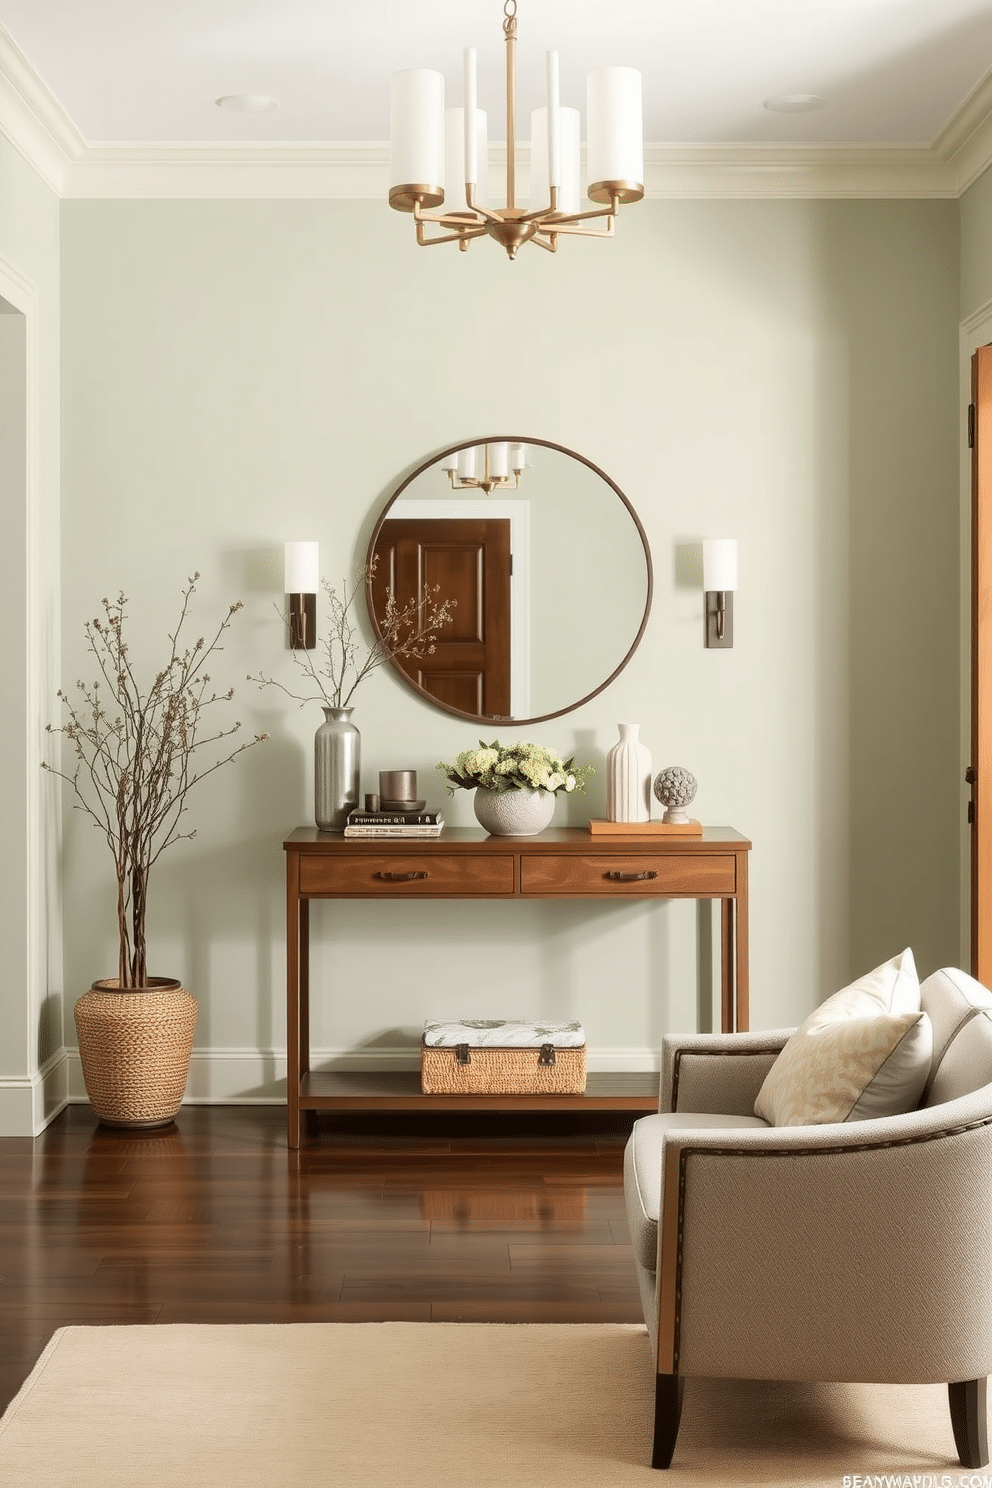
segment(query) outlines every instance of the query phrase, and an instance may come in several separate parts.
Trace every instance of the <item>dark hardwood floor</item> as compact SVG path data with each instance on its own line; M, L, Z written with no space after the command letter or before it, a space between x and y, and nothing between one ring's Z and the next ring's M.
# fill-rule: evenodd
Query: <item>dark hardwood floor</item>
M68 1107L38 1139L0 1139L0 1410L8 1404L56 1327L73 1324L353 1321L640 1322L641 1316L622 1198L622 1151L633 1117L416 1116L323 1117L298 1154L287 1150L282 1107L183 1107L174 1125L158 1132L128 1134L98 1124L87 1106Z

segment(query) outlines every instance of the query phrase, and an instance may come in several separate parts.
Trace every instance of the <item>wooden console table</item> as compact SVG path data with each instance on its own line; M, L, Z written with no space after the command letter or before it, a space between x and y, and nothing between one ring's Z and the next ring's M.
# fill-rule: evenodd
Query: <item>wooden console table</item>
M752 843L731 828L707 827L700 837L593 836L582 828L549 829L534 837L492 837L478 829L446 829L440 839L345 839L343 835L300 826L285 840L287 897L287 1059L289 1147L300 1146L302 1116L307 1112L331 1109L539 1110L566 1109L657 1110L658 1075L654 1073L591 1073L583 1096L425 1096L420 1092L419 1073L311 1072L309 1024L309 904L311 899L586 899L609 900L692 898L721 900L721 1024L724 1032L748 1027L748 958L747 855Z

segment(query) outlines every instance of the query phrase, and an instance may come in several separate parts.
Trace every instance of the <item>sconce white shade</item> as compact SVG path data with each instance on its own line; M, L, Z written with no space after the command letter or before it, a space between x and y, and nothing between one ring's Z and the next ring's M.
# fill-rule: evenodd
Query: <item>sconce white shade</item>
M457 477L462 480L473 480L476 476L477 451L475 447L469 447L458 451L457 464Z
M704 540L702 545L703 555L703 589L707 592L721 591L726 592L736 591L738 587L738 563L737 540L729 538Z
M591 199L598 200L590 188L601 182L626 182L643 186L642 88L640 71L626 67L606 67L590 73L587 79L587 145L588 179Z
M319 543L312 541L294 541L285 543L285 572L284 593L289 594L316 594L319 590Z
M516 443L510 446L510 461L511 467L514 473L518 474L524 470L526 465L526 457L527 447L523 444Z
M560 108L559 148L561 160L558 210L567 213L577 213L581 210L580 191L580 118L578 109ZM548 206L550 199L550 186L548 153L547 108L538 108L531 112L531 140L529 197L531 210L539 210Z
M444 174L442 182L444 188L446 209L456 211L466 207L466 181L464 109L452 108L444 112ZM475 198L477 203L485 204L488 200L488 127L486 110L476 109L475 154Z
M429 188L435 193L442 190L444 174L444 79L441 73L425 69L411 69L393 73L391 91L391 128L390 187L415 186Z

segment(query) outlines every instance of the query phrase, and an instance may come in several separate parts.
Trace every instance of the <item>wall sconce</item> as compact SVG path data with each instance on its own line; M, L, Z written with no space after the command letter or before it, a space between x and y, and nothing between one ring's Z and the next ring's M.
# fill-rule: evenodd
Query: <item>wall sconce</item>
M285 542L285 592L289 599L290 649L314 649L316 645L316 599L319 586L319 543L310 541Z
M733 596L738 587L738 564L737 543L735 539L722 538L703 541L703 588L705 592L705 647L710 648L733 648Z

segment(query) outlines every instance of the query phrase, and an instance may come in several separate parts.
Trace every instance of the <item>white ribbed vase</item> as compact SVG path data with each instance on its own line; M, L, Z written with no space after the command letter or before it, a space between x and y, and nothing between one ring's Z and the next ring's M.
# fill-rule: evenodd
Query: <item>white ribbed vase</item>
M652 762L650 752L638 739L639 723L619 723L618 727L620 738L607 755L607 820L621 822L641 822L650 820Z

